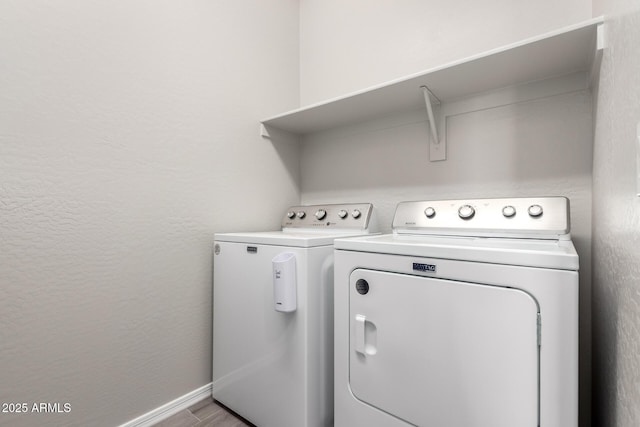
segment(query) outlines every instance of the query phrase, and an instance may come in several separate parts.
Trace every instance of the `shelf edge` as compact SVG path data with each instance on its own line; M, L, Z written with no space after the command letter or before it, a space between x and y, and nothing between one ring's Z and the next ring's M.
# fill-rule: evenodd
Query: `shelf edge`
M486 51L425 70L362 89L343 95L325 100L292 110L260 120L261 124L268 124L273 121L298 114L306 112L361 95L398 84L449 68L452 68L467 63L498 54L527 45L574 31L590 27L595 27L600 24L604 23L604 16L600 16L585 21L567 26L513 43Z

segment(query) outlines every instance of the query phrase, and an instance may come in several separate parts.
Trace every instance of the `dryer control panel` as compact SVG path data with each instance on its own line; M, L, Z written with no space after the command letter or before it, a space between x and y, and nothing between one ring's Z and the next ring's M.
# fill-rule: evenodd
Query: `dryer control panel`
M537 197L535 198L515 198L425 201L403 202L397 206L393 222L394 234L424 234L492 237L514 237L518 238L557 239L570 233L569 199L563 197Z
M297 228L314 229L343 229L364 230L368 229L373 211L373 205L370 203L352 203L348 204L332 204L300 206L293 206L288 209L283 219L282 224L283 229Z

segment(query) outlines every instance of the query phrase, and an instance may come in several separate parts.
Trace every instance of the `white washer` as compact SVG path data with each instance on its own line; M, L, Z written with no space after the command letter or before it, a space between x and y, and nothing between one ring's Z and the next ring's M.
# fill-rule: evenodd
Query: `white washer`
M578 257L569 236L569 202L565 197L494 199L409 202L398 204L393 223L393 234L335 240L335 427L373 426L520 427L577 427L578 416Z
M373 229L373 205L357 204L298 206L290 208L284 216L281 231L268 232L215 234L214 247L213 350L213 397L251 422L261 427L304 427L331 426L333 421L333 240L338 237L364 235Z

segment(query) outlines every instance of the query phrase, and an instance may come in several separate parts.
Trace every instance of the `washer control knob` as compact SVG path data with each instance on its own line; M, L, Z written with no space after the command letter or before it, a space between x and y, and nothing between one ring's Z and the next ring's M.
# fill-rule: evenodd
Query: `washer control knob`
M528 209L528 212L531 217L540 217L543 213L543 207L537 204L533 204L535 205L531 205Z
M293 211L288 211L286 215L288 217L286 218L293 219L296 215L297 214Z
M307 214L303 211L298 211L296 215L299 219L303 219L306 215Z
M318 220L321 220L326 217L327 213L324 209L318 209L320 210L316 211L315 216Z
M347 211L343 209L338 212L338 217L342 219L344 219L348 216L348 212Z
M505 217L510 218L516 215L516 208L510 205L506 205L508 206L503 207L502 212L504 216Z
M472 206L468 205L462 205L458 210L458 214L461 219L463 219L467 220L472 218L475 214L475 210Z
M361 212L357 209L354 209L351 213L352 217L356 219L360 217L361 216Z
M424 211L425 216L428 218L433 218L436 214L436 212L434 208L432 207L427 207Z

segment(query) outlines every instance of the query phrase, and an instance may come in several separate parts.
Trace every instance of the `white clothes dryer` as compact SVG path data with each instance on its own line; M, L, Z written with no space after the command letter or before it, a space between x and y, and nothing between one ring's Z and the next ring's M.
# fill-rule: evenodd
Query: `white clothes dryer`
M393 222L393 234L335 240L335 427L373 426L510 427L578 427L578 257L569 235L569 201L563 197L493 199L408 202L398 204Z
M339 237L362 235L374 230L373 206L367 203L355 204L300 206L290 207L282 221L282 230L269 232L215 234L214 251L213 318L213 398L259 427L316 427L333 426L333 240Z

